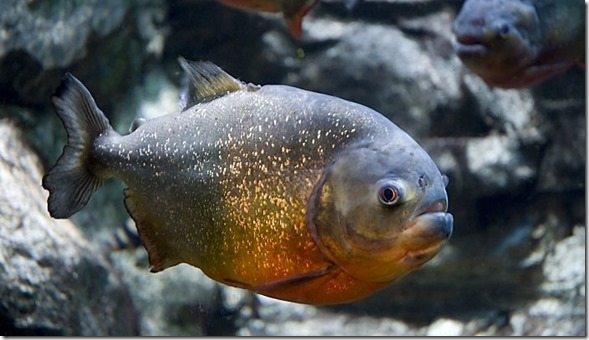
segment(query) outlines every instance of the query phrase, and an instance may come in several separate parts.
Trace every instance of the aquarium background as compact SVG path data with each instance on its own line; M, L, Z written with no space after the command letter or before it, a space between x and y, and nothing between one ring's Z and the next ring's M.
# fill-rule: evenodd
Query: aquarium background
M205 0L93 0L81 1L3 0L0 5L0 335L586 335L585 251L586 72L578 67L532 88L517 90L492 89L464 68L453 52L451 24L463 1L455 0L358 0L351 8L341 1L321 0L304 19L302 39L291 37L280 15L239 11ZM241 80L258 84L287 84L358 102L381 112L416 139L449 178L449 211L455 216L454 232L446 248L426 265L373 296L354 303L320 307L283 302L219 284L206 278L199 269L183 264L156 274L150 273L144 248L111 251L108 246L115 232L129 222L123 203L123 183L110 181L94 195L88 206L69 220L52 220L46 210L47 194L40 185L43 173L60 155L66 136L49 100L65 72L71 72L87 86L117 131L125 133L136 116L147 118L180 110L177 98L180 81L179 55L191 60L210 60Z

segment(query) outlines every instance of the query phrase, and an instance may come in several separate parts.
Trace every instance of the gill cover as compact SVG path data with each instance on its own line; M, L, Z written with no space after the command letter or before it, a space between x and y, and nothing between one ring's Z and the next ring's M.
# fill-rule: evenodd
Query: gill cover
M398 169L391 165L395 153L390 149L385 151L371 147L352 150L341 157L328 169L309 201L308 218L309 232L327 257L347 273L358 280L374 282L390 282L415 268L402 260L406 253L406 248L403 243L403 233L420 198L417 182L418 176L416 172L404 166L405 162L397 162ZM405 179L415 177L415 185ZM392 155L383 157L389 151ZM398 158L403 159L405 154Z

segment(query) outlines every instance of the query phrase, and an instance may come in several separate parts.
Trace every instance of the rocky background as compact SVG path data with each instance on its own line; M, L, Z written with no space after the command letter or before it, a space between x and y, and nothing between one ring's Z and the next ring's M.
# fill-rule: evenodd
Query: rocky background
M363 0L350 10L339 1L324 0L305 17L302 40L293 40L279 15L240 12L210 1L188 0L98 0L72 1L5 0L0 3L0 335L586 335L585 250L586 72L577 68L533 88L521 90L491 89L464 68L452 51L451 23L463 1L455 0ZM176 111L179 78L178 55L197 60L210 60L246 82L288 84L360 102L383 113L420 142L450 179L449 189L450 208L455 218L454 233L447 247L431 262L377 294L359 302L327 307L306 306L261 297L208 280L199 270L184 264L157 274L149 273L144 249L111 252L105 245L127 220L120 183L112 180L94 196L87 208L69 220L52 220L46 211L46 193L40 185L42 173L58 158L66 136L48 100L66 70L73 73L88 87L117 130L124 133L135 116L152 116Z

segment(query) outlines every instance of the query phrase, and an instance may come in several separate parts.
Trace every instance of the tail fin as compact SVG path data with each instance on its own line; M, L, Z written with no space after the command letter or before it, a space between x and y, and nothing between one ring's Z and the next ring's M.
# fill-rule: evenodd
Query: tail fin
M52 98L53 105L66 130L68 137L61 156L56 163L45 175L42 183L43 187L49 191L48 206L49 213L55 218L68 218L86 205L94 191L101 185L103 180L92 173L89 167L91 150L95 139L106 130L112 129L107 118L100 110L89 92L80 81L68 72Z

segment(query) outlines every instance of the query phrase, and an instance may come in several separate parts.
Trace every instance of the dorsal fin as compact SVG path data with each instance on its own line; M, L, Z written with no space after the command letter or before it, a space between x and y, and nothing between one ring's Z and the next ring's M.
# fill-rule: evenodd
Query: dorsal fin
M180 56L178 59L180 65L185 72L183 83L184 81L181 97L181 105L183 110L192 106L198 103L207 102L225 95L228 93L244 89L248 89L247 85L236 79L211 62L205 61L195 62L187 60Z

